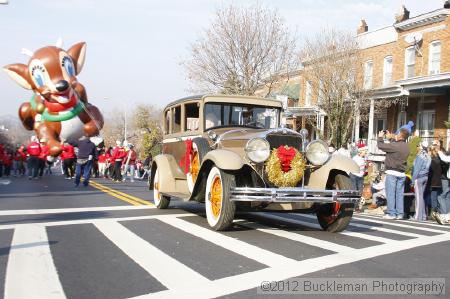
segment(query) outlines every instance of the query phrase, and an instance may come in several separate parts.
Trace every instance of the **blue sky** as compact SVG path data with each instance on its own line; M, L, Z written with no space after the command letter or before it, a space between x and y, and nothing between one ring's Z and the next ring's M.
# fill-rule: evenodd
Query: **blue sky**
M233 3L239 5L251 5L256 1L176 0L9 0L9 5L0 5L0 66L16 62L26 63L29 59L20 53L21 48L27 48L33 51L47 45L54 45L59 36L63 38L65 49L80 41L87 41L87 56L84 68L78 79L86 87L90 101L100 107L105 113L113 107L122 108L124 103L129 107L137 103L148 103L161 107L173 100L188 95L187 89L189 84L186 80L183 68L179 63L189 55L189 46L209 24L217 7ZM261 4L278 10L288 26L297 32L299 40L304 36L313 34L324 27L334 27L354 32L361 18L366 19L370 31L393 23L394 16L401 4L405 4L413 16L442 7L444 0L339 0L258 0ZM15 115L20 104L30 98L30 91L24 90L7 77L4 72L0 72L0 97L1 105L0 115L11 114Z

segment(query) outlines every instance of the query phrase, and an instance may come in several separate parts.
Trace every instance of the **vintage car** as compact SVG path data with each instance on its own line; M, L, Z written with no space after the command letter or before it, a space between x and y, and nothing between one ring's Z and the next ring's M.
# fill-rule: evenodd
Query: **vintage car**
M212 229L220 231L231 228L236 210L251 211L285 211L305 213L315 213L322 228L327 231L338 232L346 228L352 217L354 206L360 199L360 193L352 189L348 173L360 171L352 159L339 155L329 155L327 143L319 140L308 142L306 129L300 133L280 126L280 119L283 104L279 101L255 97L215 95L185 97L170 104L163 110L163 146L162 153L154 158L149 182L150 190L153 190L154 202L157 208L164 209L169 206L171 198L180 198L186 201L205 202L207 221Z

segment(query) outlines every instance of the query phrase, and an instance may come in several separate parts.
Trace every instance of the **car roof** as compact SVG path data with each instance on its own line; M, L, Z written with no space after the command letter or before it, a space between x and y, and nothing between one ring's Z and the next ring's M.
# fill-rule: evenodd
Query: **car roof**
M182 98L181 98L170 103L164 107L164 111L165 110L169 107L177 105L186 102L194 100L201 100L205 98L216 98L220 99L221 98L225 100L235 98L240 98L248 100L260 100L263 102L260 104L265 105L276 106L281 108L282 107L282 103L278 100L259 97L253 96L231 95L209 94L204 94L200 95L193 95Z

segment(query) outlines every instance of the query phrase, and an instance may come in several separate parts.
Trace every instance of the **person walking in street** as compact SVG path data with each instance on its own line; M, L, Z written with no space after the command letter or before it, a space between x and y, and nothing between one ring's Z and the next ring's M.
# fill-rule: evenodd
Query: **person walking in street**
M6 152L6 154L4 154L3 162L4 166L4 174L7 178L8 177L11 175L11 171L13 163L13 154L10 152Z
M153 160L152 154L149 152L146 158L143 163L144 171L143 176L142 174L141 179L145 179L146 176L149 177L151 172L151 168Z
M101 177L106 178L107 176L106 172L107 168L107 155L105 149L101 149L99 152L98 159L98 165L99 173Z
M39 156L41 152L41 147L39 143L37 141L37 137L33 136L30 143L27 147L28 159L27 158L28 178L30 181L33 177L33 179L37 179L38 174L39 160Z
M407 128L401 128L398 134L393 136L390 143L385 142L384 137L392 135L387 131L380 131L378 135L378 140L377 144L378 148L386 153L385 163L386 173L386 192L388 208L387 209L387 213L383 218L390 219L404 219L404 190L406 175L405 173L407 164L407 160L410 150L406 142L409 135Z
M135 167L136 163L137 155L134 149L134 145L132 144L128 144L128 148L127 155L124 161L124 176L123 181L125 182L129 172L130 179L130 182L134 182Z
M120 141L116 141L116 146L113 150L112 159L113 157L114 163L114 168L113 181L116 182L121 182L122 180L122 176L121 169L123 160L126 156L127 154Z
M415 214L413 219L417 221L426 221L427 217L426 206L424 198L431 163L431 159L428 153L428 142L424 141L419 144L417 149L418 153L415 159L413 164L412 177L412 183L414 186L416 202L415 205Z
M83 136L76 143L72 144L78 148L78 153L76 161L75 180L75 186L78 187L80 183L82 172L84 179L83 184L86 188L89 184L90 177L91 175L91 171L96 152L96 147L94 143L87 137Z
M39 178L42 178L44 171L46 165L47 157L49 154L49 148L46 144L47 140L43 138L43 139L40 140L40 143L41 151L38 157L39 158L38 163L38 174Z
M73 146L67 142L64 142L62 146L61 147L62 150L61 157L63 167L63 171L66 177L66 179L70 179L74 177L75 175L75 170L74 168L76 160L75 150Z

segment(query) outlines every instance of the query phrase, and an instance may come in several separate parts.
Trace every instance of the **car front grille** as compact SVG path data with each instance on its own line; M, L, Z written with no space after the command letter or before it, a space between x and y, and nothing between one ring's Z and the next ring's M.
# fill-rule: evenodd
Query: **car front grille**
M272 149L277 148L281 146L290 146L295 148L300 151L301 151L302 139L300 136L293 135L279 134L270 134L266 136L267 141L269 142L271 150Z

